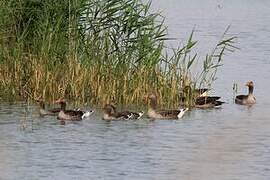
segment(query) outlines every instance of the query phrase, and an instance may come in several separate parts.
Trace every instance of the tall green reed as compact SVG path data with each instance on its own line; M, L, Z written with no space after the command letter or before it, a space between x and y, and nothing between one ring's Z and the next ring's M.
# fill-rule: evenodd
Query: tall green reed
M164 18L158 13L150 12L151 2L143 3L139 0L72 0L60 2L55 0L38 1L34 0L3 0L0 9L0 88L2 97L13 100L22 99L27 100L41 98L51 101L57 98L62 97L81 102L87 102L98 105L110 101L120 104L142 104L144 95L150 92L158 93L162 104L169 106L176 106L179 102L179 96L184 86L202 86L211 84L215 78L217 68L221 65L224 54L232 46L234 38L224 39L225 35L210 54L206 56L201 74L197 77L192 71L194 63L199 60L194 50L196 43L193 39L193 31L185 45L174 50L173 55L163 54L166 49L164 44L167 39L167 28L164 24Z

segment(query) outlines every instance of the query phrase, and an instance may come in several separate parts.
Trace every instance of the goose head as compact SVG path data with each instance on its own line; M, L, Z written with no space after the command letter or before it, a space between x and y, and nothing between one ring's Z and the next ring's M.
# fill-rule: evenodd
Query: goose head
M39 99L37 99L36 102L39 103L40 108L45 109L45 104L43 100Z
M114 105L109 104L105 104L103 108L104 113L107 114L111 115L112 114L116 112L116 109Z
M253 81L248 81L245 85L248 87L254 87L254 85Z
M59 99L54 102L56 103L60 103L58 104L65 102L66 102L66 100L62 98L59 98Z
M150 102L150 106L152 109L156 109L157 105L157 97L154 93L150 93L149 95L148 93L147 100L151 101Z
M248 81L246 84L247 88L248 86L249 95L252 95L253 93L254 87L254 83L252 81Z
M54 102L60 104L62 110L64 110L66 107L66 100L62 98L59 99Z
M186 85L183 89L183 92L186 93L191 93L192 89L191 86Z
M143 99L146 104L150 101L152 100L155 101L157 100L157 96L153 93L148 93L150 94L145 95Z
M153 93L152 93L148 95L148 99L153 100L157 100L157 96Z

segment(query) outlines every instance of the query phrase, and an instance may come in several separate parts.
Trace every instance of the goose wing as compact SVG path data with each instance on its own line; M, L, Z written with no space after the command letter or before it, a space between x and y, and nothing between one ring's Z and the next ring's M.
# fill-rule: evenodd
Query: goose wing
M54 113L59 113L61 110L61 108L52 108L54 109L50 109L47 111Z
M180 110L160 110L155 112L157 112L157 113L166 118L173 118L177 117L177 116L180 112Z
M122 112L118 112L113 115L117 118L123 118L128 119L130 114L128 111L124 111Z
M143 114L143 112L137 113L138 112L128 111L127 111L118 112L124 116L126 117L124 118L128 117L128 119L139 119Z
M226 102L219 101L215 101L215 106L219 106L225 103Z
M67 110L65 111L64 112L64 113L70 116L83 116L84 112L79 110Z
M204 97L200 97L196 98L195 103L197 105L202 105L214 103L219 99L222 97L214 96L206 96Z
M243 100L243 99L247 99L248 97L248 95L240 95L236 96L236 99Z
M235 102L237 104L245 104L246 99L248 99L248 95L238 95L237 97L236 95Z

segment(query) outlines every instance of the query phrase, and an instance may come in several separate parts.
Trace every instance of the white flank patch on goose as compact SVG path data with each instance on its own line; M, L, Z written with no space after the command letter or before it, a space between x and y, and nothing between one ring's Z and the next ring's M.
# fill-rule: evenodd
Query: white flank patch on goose
M177 115L178 119L182 118L185 113L188 109L189 108L184 108L186 109L180 109L180 113Z
M89 111L84 112L83 116L82 114L82 119L83 119L90 116L94 111L93 110Z
M138 113L139 115L138 119L139 119L143 116L144 112L142 111Z

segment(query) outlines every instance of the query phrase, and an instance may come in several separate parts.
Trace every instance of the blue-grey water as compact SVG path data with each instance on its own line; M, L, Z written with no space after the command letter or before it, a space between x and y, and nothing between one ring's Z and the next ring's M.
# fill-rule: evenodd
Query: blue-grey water
M135 179L180 180L269 180L270 173L270 79L270 1L266 0L171 0L152 0L153 10L159 9L165 17L170 37L176 37L178 41L171 42L167 45L174 47L178 44L187 40L191 30L195 28L195 38L199 43L196 48L200 58L204 57L205 53L210 51L218 40L228 25L232 25L228 34L238 36L237 45L241 49L226 56L224 60L224 65L218 72L218 79L214 84L213 94L220 95L227 103L221 109L207 110L195 110L188 112L180 121L150 121L143 119L139 121L119 122L106 123L100 119L100 114L97 113L81 122L62 126L53 117L39 118L37 111L37 106L18 103L11 105L7 103L0 103L0 180L28 180L51 179L59 180L88 179L104 179L108 180ZM247 80L253 80L255 84L255 94L257 98L257 104L251 108L235 105L232 99L233 94L232 87L234 82L239 84L239 93L247 93L244 84Z

